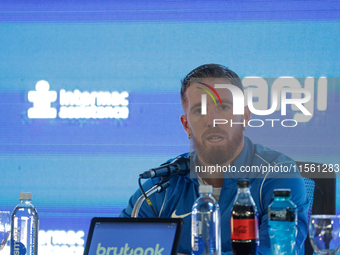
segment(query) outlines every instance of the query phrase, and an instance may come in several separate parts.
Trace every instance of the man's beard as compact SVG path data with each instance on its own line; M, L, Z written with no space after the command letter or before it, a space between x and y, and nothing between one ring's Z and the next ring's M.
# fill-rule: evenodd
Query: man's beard
M237 126L232 138L230 138L227 132L222 129L218 127L212 128L203 133L201 139L201 143L193 134L193 142L200 160L203 161L202 163L213 165L217 164L222 165L233 159L237 150L241 144L243 137L243 130L241 126ZM228 141L224 145L212 146L206 144L206 137L210 134L220 134Z

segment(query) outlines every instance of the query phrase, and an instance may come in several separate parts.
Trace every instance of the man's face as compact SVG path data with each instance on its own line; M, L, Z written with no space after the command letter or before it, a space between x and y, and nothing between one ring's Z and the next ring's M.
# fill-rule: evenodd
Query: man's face
M243 134L244 124L236 124L230 125L231 120L234 122L243 123L244 115L233 115L233 98L231 92L227 89L216 89L222 101L222 106L215 93L202 83L209 85L214 88L214 84L230 84L229 80L225 78L208 78L206 79L201 79L197 82L190 85L186 92L187 104L185 110L186 115L181 115L181 121L186 131L192 138L200 161L205 164L210 165L231 163L230 161L235 159L242 150L244 145ZM201 108L202 94L206 94L207 104L207 111L205 116L201 112ZM225 119L229 122L226 124L213 126L214 119ZM201 89L208 90L214 96L216 103L207 92ZM246 116L246 124L249 119Z

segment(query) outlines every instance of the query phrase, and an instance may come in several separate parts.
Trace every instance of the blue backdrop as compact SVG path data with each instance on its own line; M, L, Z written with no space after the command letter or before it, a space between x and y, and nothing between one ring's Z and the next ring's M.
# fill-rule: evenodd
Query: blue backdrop
M331 164L340 164L339 107L340 90L337 80L340 68L339 53L340 27L339 3L323 1L290 1L286 2L244 1L219 2L209 1L168 2L161 3L132 1L111 3L107 1L68 1L52 2L1 1L0 6L0 132L1 210L12 210L19 201L19 192L33 192L33 203L38 210L40 218L40 245L44 246L45 254L81 254L91 218L95 216L117 216L133 192L138 188L137 179L140 173L158 165L170 158L189 150L190 145L179 120L182 111L179 94L180 80L190 71L201 64L216 63L226 65L242 77L256 76L273 78L283 76L291 76L296 78L315 77L314 116L307 122L301 122L294 128L271 127L249 128L246 133L252 140L283 152L298 161L310 161ZM95 107L107 107L125 112L124 118L81 118L76 114L71 118L62 118L59 114L63 106L69 113L72 106L60 103L62 90L74 97L87 94L97 95ZM34 103L46 99L50 108L55 109L56 117L37 119L28 116L29 109L38 107ZM318 95L317 82L320 77L327 77L327 109L318 109L317 104ZM48 81L47 96L38 96L38 101L29 97L29 92L40 91L36 85L41 80ZM125 94L125 102L116 98L108 102L103 99L107 93L112 96ZM290 110L286 118L293 118L294 112ZM79 241L70 242L71 237Z

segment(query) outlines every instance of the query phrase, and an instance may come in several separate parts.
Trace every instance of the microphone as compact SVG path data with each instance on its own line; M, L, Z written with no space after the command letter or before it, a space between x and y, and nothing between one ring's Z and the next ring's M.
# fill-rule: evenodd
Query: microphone
M178 175L183 176L187 175L190 171L190 158L185 158L180 156L169 163L166 163L157 168L154 168L139 175L140 178L145 179L159 177L171 177L174 175Z

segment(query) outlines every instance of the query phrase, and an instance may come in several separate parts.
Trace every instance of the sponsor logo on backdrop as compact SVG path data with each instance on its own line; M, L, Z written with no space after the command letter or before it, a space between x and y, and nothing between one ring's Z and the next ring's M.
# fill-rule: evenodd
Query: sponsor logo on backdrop
M280 111L282 117L287 115L287 107L290 105L294 115L292 119L252 119L245 123L247 121L239 122L233 122L232 119L213 119L213 127L217 124L221 125L227 124L231 126L236 125L241 125L251 127L262 127L267 123L273 127L278 121L284 127L295 127L300 122L307 122L311 120L314 114L315 102L316 97L316 107L318 111L325 111L327 108L327 77L321 77L317 80L312 77L304 78L304 87L302 87L298 79L291 77L280 77L274 80L271 86L269 86L267 80L261 77L245 77L242 81L244 88L244 94L240 88L230 84L215 84L214 87L202 82L195 82L201 85L198 89L203 90L206 94L201 94L201 115L207 115L207 94L211 97L215 105L218 105L216 97L222 106L222 102L220 96L215 89L227 89L231 92L233 99L233 115L243 115L246 105L253 114L261 116L267 116L272 114L276 111ZM270 107L268 97L269 93L270 88Z
M84 244L85 244L84 240L85 232L81 230L77 231L71 230L65 231L67 230L39 230L39 246L38 248L39 254L58 255L62 254L63 255L70 255L68 254L77 255L83 255L84 251Z
M77 231L73 230L39 230L39 235L38 233L39 238L38 247L39 254L50 255L83 255L84 251L84 244L85 244L84 240L85 232L81 230ZM6 250L8 255L10 252L10 245L7 244L4 248L4 252ZM6 252L3 253L6 254Z
M36 83L35 90L28 92L28 98L29 102L33 103L33 107L29 108L27 114L29 119L54 119L58 117L62 119L127 119L129 115L128 100L129 93L125 91L121 92L115 91L110 92L108 91L79 91L81 90L68 91L61 89L58 94L56 91L50 90L50 85L47 81L41 80ZM50 105L57 102L60 106L55 108Z

